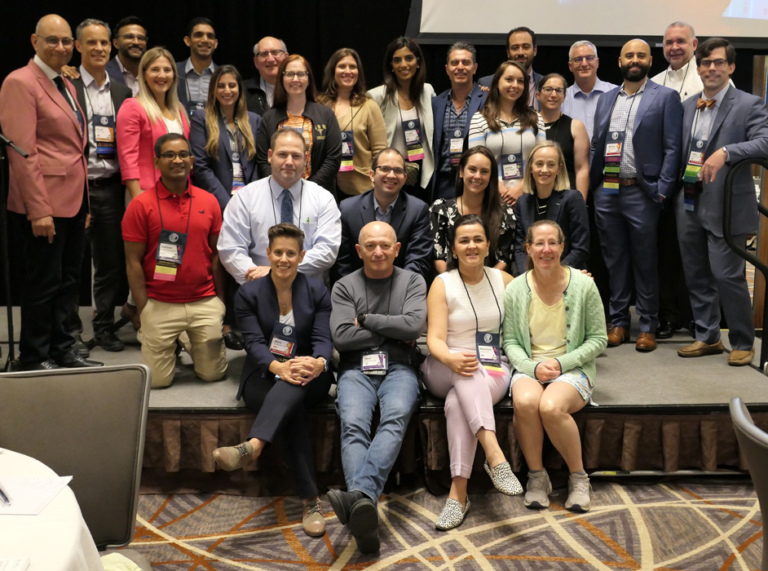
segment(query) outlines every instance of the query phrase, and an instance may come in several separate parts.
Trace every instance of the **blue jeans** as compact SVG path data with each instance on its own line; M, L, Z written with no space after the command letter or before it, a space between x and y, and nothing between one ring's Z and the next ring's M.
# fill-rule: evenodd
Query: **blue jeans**
M416 373L412 367L396 363L390 364L387 376L365 375L357 368L344 369L339 373L336 404L341 426L341 448L342 460L348 491L360 491L376 502L381 494L390 471L399 453L408 424L419 400L419 392ZM371 438L373 414L378 401L380 409L380 420L375 436Z

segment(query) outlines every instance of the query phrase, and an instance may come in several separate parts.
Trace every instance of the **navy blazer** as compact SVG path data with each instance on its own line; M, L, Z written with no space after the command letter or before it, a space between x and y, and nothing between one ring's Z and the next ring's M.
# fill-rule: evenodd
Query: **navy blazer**
M553 191L549 201L546 219L557 223L562 229L565 236L565 244L561 259L561 264L585 270L589 253L590 236L587 209L583 196L579 191L572 189ZM525 246L525 241L528 229L535 221L535 199L533 195L525 193L519 198L515 207L516 220L514 253L518 272L521 276L525 272L528 258Z
M195 115L189 108L189 98L187 90L186 77L186 72L185 68L189 58L177 63L177 92L180 103L184 106L190 116ZM219 66L213 64L214 69Z
M125 79L122 71L117 61L117 55L106 64L105 69L110 77L110 78L115 80L125 85Z
M233 179L232 170L232 153L229 141L229 137L223 117L219 117L219 137L218 160L210 156L205 149L208 138L208 130L205 118L205 113L197 113L192 116L190 124L190 145L195 159L192 172L193 184L210 192L216 197L223 212L230 199ZM246 151L239 154L246 185L257 179L256 155L249 159ZM255 142L262 118L255 113L247 112L253 137Z
M632 139L634 148L636 173L639 187L654 201L658 203L660 194L667 199L673 197L679 184L682 148L682 107L678 92L648 80L637 108ZM603 178L605 144L609 128L611 112L621 87L617 87L601 95L596 106L594 131L591 146L590 179L590 192L598 191L602 184Z
M432 148L435 156L435 169L437 170L439 163L442 150L444 130L443 122L446 109L451 103L451 90L449 89L431 99L434 123L433 144ZM471 98L469 107L467 111L467 120L462 135L464 139L464 148L466 151L467 145L467 140L471 118L482 108L486 100L487 92L480 89L479 85L475 84L470 93ZM437 178L437 176L432 176L432 194L434 194Z
M110 95L114 106L115 120L120 107L125 100L132 98L132 91L122 80L116 81L110 75ZM75 88L77 101L83 111L86 115L85 119L87 122L87 109L85 95L85 86L82 77L78 77L77 79L71 80ZM86 158L89 153L89 147L94 143L90 139L90 133L89 135L88 145L86 148ZM119 166L116 155L115 162Z
M247 354L236 399L240 399L247 379L255 374L268 374L268 367L275 357L269 350L269 344L275 323L279 320L279 308L276 289L270 275L242 284L235 299L235 314L238 328L243 336ZM324 357L329 364L332 358L332 344L330 328L331 300L327 288L321 280L298 273L292 287L293 312L297 342L296 356Z
M390 225L394 228L398 240L401 244L401 250L395 261L395 266L412 271L427 279L431 268L433 242L430 231L429 210L425 202L401 190L393 209ZM363 226L375 220L375 208L372 189L363 194L345 199L340 203L342 235L338 256L332 272L335 281L363 267L363 263L356 251L355 246L358 242L359 233Z
M711 128L704 158L708 159L714 152L726 145L728 152L728 162L717 174L714 182L704 184L702 193L696 198L696 212L704 228L718 237L723 237L723 199L725 180L732 165L746 158L765 158L768 154L768 113L761 98L729 86ZM736 176L733 189L732 226L736 234L753 233L758 230L758 212L756 207L755 192L751 169L743 168ZM688 157L691 143L693 121L696 114L696 103L701 94L684 101L683 134L683 159L679 176L681 181ZM678 209L682 209L682 200L680 196Z

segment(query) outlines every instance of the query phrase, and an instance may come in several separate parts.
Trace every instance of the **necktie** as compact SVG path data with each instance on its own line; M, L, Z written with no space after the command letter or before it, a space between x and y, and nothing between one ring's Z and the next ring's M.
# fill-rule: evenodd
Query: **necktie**
M75 105L73 106L63 80L61 76L57 76L54 80L58 90L64 98L68 105L72 109L76 116L80 125L81 133L84 129L84 121L82 115Z
M294 224L293 207L292 198L290 193L288 190L284 190L282 194L281 213L281 223L287 223Z
M707 99L698 98L696 106L697 110L701 110L705 108L712 108L716 104L716 100L715 99L705 100Z

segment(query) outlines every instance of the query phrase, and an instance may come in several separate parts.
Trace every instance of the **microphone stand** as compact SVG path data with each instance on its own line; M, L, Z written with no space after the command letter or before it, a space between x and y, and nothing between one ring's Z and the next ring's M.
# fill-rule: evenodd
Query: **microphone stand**
M8 146L24 158L28 157L27 153L17 146L0 132L0 244L0 253L4 278L5 299L7 308L7 323L9 347L7 360L3 370L10 371L15 357L13 316L13 307L11 297L11 285L9 251L9 238L7 214L7 202L10 178L7 148Z

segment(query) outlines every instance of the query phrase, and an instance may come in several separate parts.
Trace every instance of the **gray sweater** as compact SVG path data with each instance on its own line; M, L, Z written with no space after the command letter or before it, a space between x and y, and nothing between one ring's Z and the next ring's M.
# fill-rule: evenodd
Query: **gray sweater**
M410 341L418 339L426 328L427 307L426 303L427 289L423 277L413 272L395 267L391 277L383 279L365 278L362 268L339 280L332 289L332 309L330 321L333 343L339 352L364 350L381 345L389 341ZM355 317L360 314L366 314L364 327L355 326Z

